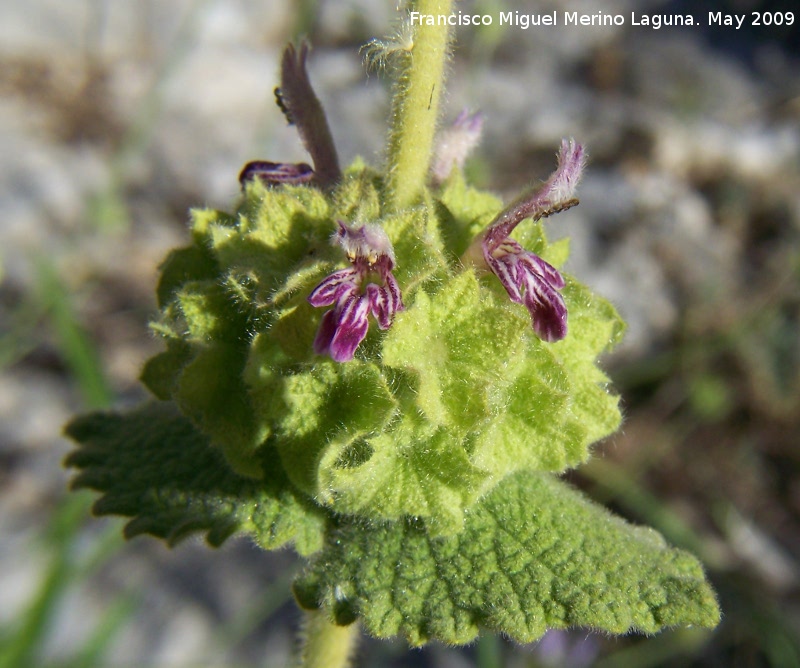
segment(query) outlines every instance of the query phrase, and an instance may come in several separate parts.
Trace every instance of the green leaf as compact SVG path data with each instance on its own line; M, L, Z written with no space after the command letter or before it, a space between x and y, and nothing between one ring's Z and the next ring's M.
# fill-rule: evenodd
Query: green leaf
M451 644L470 643L483 627L523 643L539 639L548 628L589 627L611 633L650 632L677 625L715 627L720 615L716 599L697 560L690 554L667 546L659 533L623 522L549 474L525 472L507 478L468 512L464 531L451 537L432 536L421 521L410 520L380 523L340 517L327 535L324 548L312 557L309 567L294 585L299 604L307 609L326 608L338 623L347 624L359 617L367 633L376 637L405 636L413 646L436 640Z
M239 335L240 320L223 290L218 286L216 281L212 280L185 283L177 294L177 300L188 330L187 337L188 341L203 343L214 340L226 340L235 341Z
M231 226L224 219L217 223L205 223L208 236L207 241L219 265L235 275L248 277L253 301L258 304L270 304L278 293L286 290L286 283L298 271L319 265L320 259L329 261L336 255L327 240L335 229L328 201L320 191L314 188L286 186L278 188L268 187L258 180L247 187L246 196L240 207L236 224Z
M412 296L418 286L423 285L437 274L441 279L447 267L436 219L430 212L429 207L418 207L387 216L379 221L393 244L397 263L393 273L403 291L404 299L408 301Z
M167 349L151 358L146 362L139 379L158 399L166 401L172 398L176 390L181 371L186 364L191 361L194 354L191 344L181 339L166 338Z
M256 452L269 435L269 425L257 419L252 407L250 397L242 379L246 351L237 346L228 345L224 343L215 343L201 349L190 363L185 366L179 379L173 398L183 414L190 418L210 439L211 443L221 447L228 463L237 473L258 478L263 474L259 456Z
M620 421L617 397L606 391L607 378L596 365L596 358L615 341L620 321L612 307L571 280L564 292L571 315L571 328L568 337L555 345L542 342L532 331L527 310L510 302L493 274L479 281L472 271L464 271L442 285L434 296L420 291L410 309L399 314L383 345L383 364L406 371L412 379L411 399L416 407L405 407L404 416L419 411L435 426L446 427L452 435L464 440L460 446L474 468L499 480L509 473L525 468L558 472L587 460L590 445L616 430ZM424 451L429 445L420 438L417 448Z
M190 246L171 251L160 267L161 273L157 289L157 298L159 307L164 308L171 300L176 292L184 283L213 278L219 270L213 257L206 248L197 246ZM215 211L210 211L209 213L220 216L225 215ZM195 212L196 216L207 212Z
M524 352L508 364L518 366L518 375L496 400L496 411L477 436L472 457L476 465L500 475L525 468L559 472L586 461L590 455L590 446L615 431L621 422L617 396L608 390L609 380L596 363L598 357L618 341L625 326L612 306L567 275L563 293L569 312L569 331L566 338L554 344L543 343L532 332L528 323L522 336L526 343ZM527 311L512 304L520 316L527 318ZM486 279L498 283L492 275Z
M320 469L320 482L335 493L335 509L341 512L379 519L398 518L408 514L425 517L431 532L453 534L463 529L464 511L492 482L489 476L470 462L461 440L447 429L431 427L424 419L411 413L394 422L392 429L371 438L358 439L340 451L338 459L325 458Z
M492 414L492 396L498 385L503 386L513 379L514 369L508 362L521 354L526 322L508 309L482 297L478 282L472 271L465 271L445 284L433 298L420 291L411 309L399 314L384 343L382 363L414 373L419 380L417 403L419 408L433 424L459 430L464 433Z
M437 202L437 214L448 247L456 257L460 257L476 235L482 231L503 208L502 202L494 195L468 186L460 170L454 170L441 193Z
M65 465L81 470L72 481L73 488L90 488L103 493L93 508L97 515L123 515L131 518L124 531L127 537L147 533L166 539L171 545L194 532L205 532L209 543L217 547L234 532L248 532L266 549L275 549L293 540L300 554L309 554L321 546L326 517L320 509L293 488L275 462L278 456L272 448L264 449L261 464L266 472L265 479L256 481L236 475L203 435L171 403L159 402L145 405L128 413L97 412L74 419L66 428L66 434L79 445L68 457Z
M237 473L258 478L262 473L255 451L269 435L269 427L255 417L242 375L248 353L247 336L248 320L247 307L240 305L217 279L187 280L171 288L169 302L162 311L162 320L154 327L166 338L167 350L148 361L143 371L142 380L160 400L174 400L184 414L209 436L212 442L222 448L228 462Z
M335 190L333 194L334 206L336 210L336 216L345 221L363 223L374 221L380 217L380 199L378 189L380 182L380 174L364 165L363 161L357 159L346 171L342 182Z
M285 469L294 483L323 503L333 503L336 490L326 484L326 470L334 467L347 448L361 438L381 431L396 410L396 405L375 364L365 363L338 364L329 360L321 360L309 370L289 377L285 381L282 391L274 393L271 403L258 407L261 413L271 412L275 416L277 445ZM337 506L339 511L348 511Z

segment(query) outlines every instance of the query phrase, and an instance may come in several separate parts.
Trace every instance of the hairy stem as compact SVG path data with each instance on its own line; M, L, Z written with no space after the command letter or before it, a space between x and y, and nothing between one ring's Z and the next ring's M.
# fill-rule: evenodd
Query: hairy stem
M443 86L445 60L447 56L451 30L447 26L427 25L419 18L424 15L450 15L453 0L413 0L407 21L414 20L413 31L413 46L400 67L393 103L393 125L390 137L388 153L388 204L390 209L399 210L412 205L418 200L428 175L434 136L438 115L439 102Z
M347 668L350 664L350 659L359 634L359 625L355 623L345 626L339 626L330 621L325 612L321 611L306 612L303 633L303 643L300 661L301 668Z

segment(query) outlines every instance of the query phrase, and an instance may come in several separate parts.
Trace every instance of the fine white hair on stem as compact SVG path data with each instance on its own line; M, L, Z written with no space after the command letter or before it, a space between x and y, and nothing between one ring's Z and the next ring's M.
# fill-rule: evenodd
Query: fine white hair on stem
M372 70L379 72L385 71L389 67L394 65L400 58L410 57L414 44L413 25L407 20L403 20L392 34L382 39L374 38L361 47L365 67L368 72Z

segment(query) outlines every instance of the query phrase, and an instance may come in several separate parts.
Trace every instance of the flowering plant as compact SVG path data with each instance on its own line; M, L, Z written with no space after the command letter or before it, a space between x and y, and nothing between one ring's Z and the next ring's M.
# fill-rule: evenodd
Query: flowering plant
M683 624L714 626L720 616L714 595L692 555L668 547L655 531L630 526L589 502L554 475L587 460L591 445L619 427L620 411L596 358L619 340L624 327L613 307L559 268L568 254L567 242L548 243L540 220L576 205L576 189L585 165L585 149L572 139L562 141L552 176L507 206L466 184L460 167L481 134L482 117L465 113L435 139L439 97L449 34L442 26L409 27L409 47L394 50L396 86L388 165L382 173L359 162L342 171L323 111L306 74L307 45L284 51L277 99L289 122L296 126L314 165L255 161L240 172L243 194L233 214L204 208L192 211L192 243L166 257L157 291L161 316L153 325L166 349L147 363L141 378L157 399L129 413L97 413L75 419L66 430L79 445L67 462L80 470L73 485L102 491L95 512L129 515L126 535L149 533L173 542L201 530L215 546L237 531L248 533L267 550L291 543L309 562L293 587L298 602L309 614L304 665L344 665L356 623L378 638L402 634L415 646L436 639L449 643L469 643L483 627L522 642L538 639L546 629L582 625L617 633ZM447 14L448 0L418 0L413 10Z

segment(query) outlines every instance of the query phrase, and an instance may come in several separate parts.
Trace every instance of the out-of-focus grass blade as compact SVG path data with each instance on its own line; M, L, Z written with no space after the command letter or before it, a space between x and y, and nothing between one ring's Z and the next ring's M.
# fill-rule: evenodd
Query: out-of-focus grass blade
M84 400L88 408L102 408L110 405L113 396L106 380L95 348L76 318L72 305L71 297L64 288L54 266L44 258L37 258L36 262L39 299L44 305L64 359L75 377Z
M51 561L41 580L39 589L13 629L6 630L0 637L0 668L14 668L41 665L36 652L47 636L55 612L67 589L84 579L107 559L122 543L118 523L114 523L104 534L99 536L88 553L78 555L76 543L79 531L88 514L93 497L89 492L69 494L54 512L48 525L44 528L40 538L51 554ZM104 618L76 659L82 661L92 660L107 648L107 644L102 644L99 639L120 627L130 617L133 598L123 597ZM90 663L80 663L77 665L98 665ZM106 629L101 635L101 627Z
M778 602L769 587L754 585L754 581L742 577L742 572L735 572L722 581L718 587L724 610L728 612L719 631L719 642L724 646L730 647L730 653L734 655L741 651L742 646L746 647L755 645L763 655L752 659L772 668L797 668L800 664L800 644L795 627L796 621Z
M34 348L37 343L35 331L43 316L43 308L39 300L27 300L17 307L10 315L10 322L8 328L0 336L0 370L4 369L18 361Z
M481 26L481 30L475 30L473 34L473 57L476 68L485 68L494 55L496 51L501 45L506 30L496 22L489 26ZM474 14L487 15L496 17L504 10L509 9L505 0L475 0Z
M295 12L295 17L293 29L293 34L294 40L311 34L313 29L317 14L318 0L297 0Z
M291 598L291 583L294 577L294 572L284 572L263 591L259 593L257 601L251 606L243 610L230 621L215 632L209 643L210 647L217 648L233 648L239 644L262 623L270 617L274 612Z
M107 651L119 632L129 623L139 607L139 598L131 593L119 597L119 599L105 610L103 617L83 646L73 658L66 662L57 664L57 668L93 668L104 665L104 658Z
M28 610L23 617L21 624L17 632L12 634L0 648L0 668L14 668L34 665L34 651L44 637L57 601L66 583L66 565L61 559L56 558L43 578L38 592Z
M9 635L7 641L0 646L0 668L13 668L35 665L34 654L46 633L57 603L69 582L72 541L88 511L90 498L87 493L69 497L58 507L45 530L44 537L47 542L52 544L52 560L28 609L23 615L15 632Z
M189 53L197 35L199 22L207 8L216 4L211 0L194 0L189 6L164 58L158 65L150 86L140 98L132 120L120 140L116 151L110 160L110 178L107 190L98 193L88 201L88 218L96 228L109 232L114 232L127 229L129 224L129 214L125 196L127 172L131 164L146 152L153 138L164 107L165 93L170 79Z

